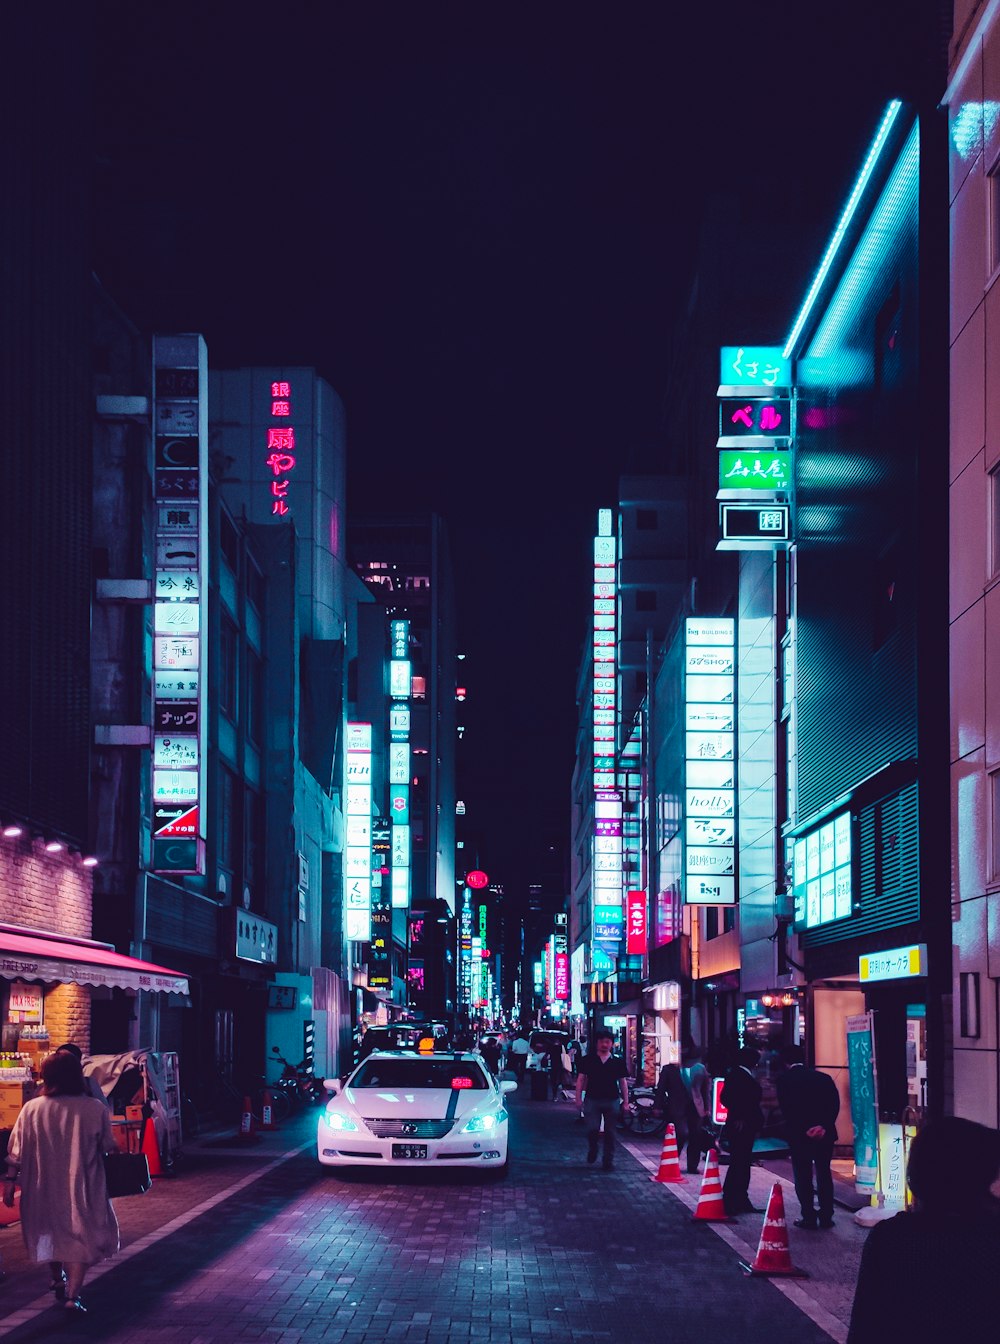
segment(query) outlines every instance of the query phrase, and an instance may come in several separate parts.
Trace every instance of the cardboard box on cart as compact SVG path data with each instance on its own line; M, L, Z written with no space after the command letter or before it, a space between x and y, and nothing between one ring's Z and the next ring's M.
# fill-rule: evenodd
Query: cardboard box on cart
M0 1129L8 1129L12 1128L24 1103L32 1098L35 1094L35 1087L33 1083L21 1082L0 1084Z

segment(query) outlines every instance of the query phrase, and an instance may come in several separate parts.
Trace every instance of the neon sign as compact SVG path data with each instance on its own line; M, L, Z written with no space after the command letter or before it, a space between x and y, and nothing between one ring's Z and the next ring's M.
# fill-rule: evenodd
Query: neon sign
M743 493L749 491L785 491L791 488L791 453L787 451L758 452L742 450L722 450L719 456L719 490Z
M689 618L685 625L685 865L685 901L690 904L735 904L736 894L735 796L736 726L733 712L735 667L735 621L731 618ZM645 893L636 893L642 898L645 918Z
M272 498L272 515L283 516L289 513L287 498L290 481L288 474L296 467L295 446L295 429L291 425L268 428L266 444L268 451L265 463L275 477L270 483L270 491ZM275 381L271 383L271 417L275 419L287 419L291 414L291 391L289 382Z

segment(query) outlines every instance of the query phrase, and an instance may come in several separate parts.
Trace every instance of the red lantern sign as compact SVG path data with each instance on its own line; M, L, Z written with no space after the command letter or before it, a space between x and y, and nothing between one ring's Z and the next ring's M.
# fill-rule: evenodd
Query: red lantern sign
M480 889L485 888L488 884L488 877L485 872L478 870L473 870L466 875L465 881L467 886L474 889Z

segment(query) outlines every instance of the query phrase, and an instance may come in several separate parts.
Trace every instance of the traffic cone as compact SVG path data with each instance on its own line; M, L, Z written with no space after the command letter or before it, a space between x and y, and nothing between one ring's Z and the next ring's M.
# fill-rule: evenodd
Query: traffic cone
M692 1219L698 1220L732 1222L736 1221L725 1212L718 1159L718 1151L714 1147L707 1153L705 1169L697 1206Z
M807 1273L793 1266L791 1261L781 1185L776 1182L772 1187L757 1252L753 1262L749 1264L741 1259L740 1264L746 1273L755 1276L783 1276L805 1278L809 1277Z
M164 1174L154 1122L150 1115L144 1123L140 1152L146 1156L151 1177L160 1177Z
M673 1124L668 1124L666 1128L659 1169L653 1180L664 1183L686 1183L686 1179L681 1173L679 1163L675 1130Z
M252 1104L250 1096L244 1096L240 1124L237 1136L238 1140L245 1143L253 1143L260 1141L260 1136L256 1129L252 1108Z
M273 1099L272 1092L268 1089L264 1090L262 1104L262 1115L260 1129L270 1131L277 1130L278 1126L274 1120Z

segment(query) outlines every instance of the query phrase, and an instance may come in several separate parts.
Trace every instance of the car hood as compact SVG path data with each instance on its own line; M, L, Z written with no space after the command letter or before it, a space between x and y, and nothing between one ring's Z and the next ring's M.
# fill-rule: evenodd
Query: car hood
M342 1100L347 1103L362 1117L368 1119L384 1119L402 1116L424 1119L444 1119L451 1101L456 1094L453 1089L424 1089L413 1091L387 1089L347 1088L334 1101L334 1105ZM454 1113L455 1118L469 1114L480 1106L495 1099L492 1093L482 1090L462 1089L457 1092L458 1098Z

